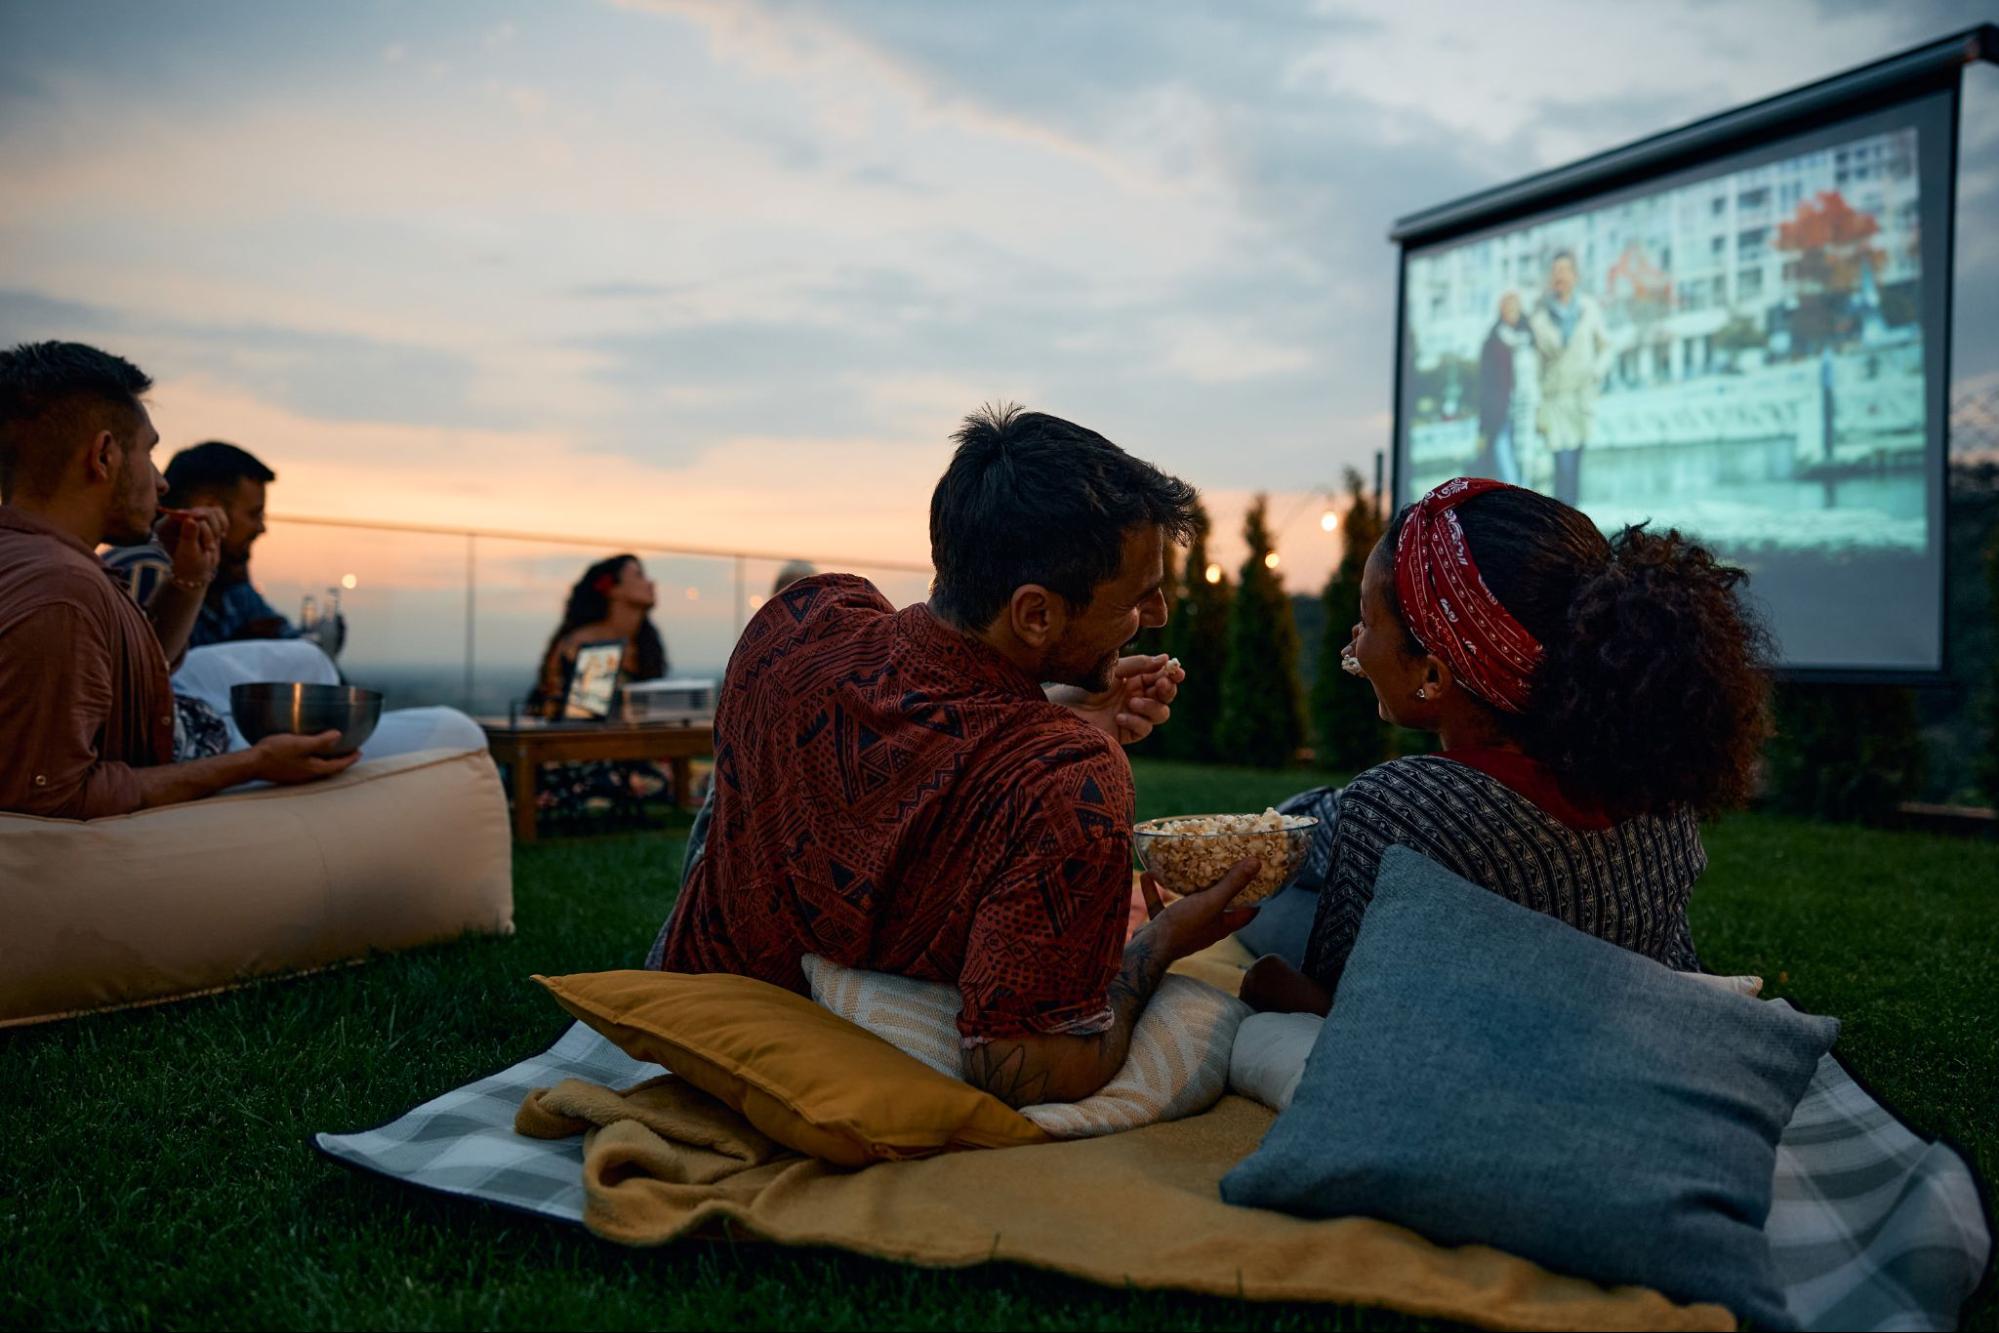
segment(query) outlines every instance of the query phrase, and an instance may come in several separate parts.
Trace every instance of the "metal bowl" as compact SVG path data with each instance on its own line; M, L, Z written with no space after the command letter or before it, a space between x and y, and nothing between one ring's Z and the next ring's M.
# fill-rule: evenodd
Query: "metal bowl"
M1218 816L1183 816L1154 819L1135 825L1134 838L1139 861L1168 891L1183 895L1206 888L1244 856L1255 856L1262 862L1259 873L1232 901L1239 906L1256 903L1288 884L1301 870L1319 820L1314 816L1284 815L1283 828L1225 833L1188 832L1187 826L1195 820L1214 819Z
M378 724L384 696L379 692L350 686L291 683L255 683L234 685L230 691L231 709L235 724L252 745L273 734L311 735L334 729L342 733L332 755L344 755L357 749L370 737Z

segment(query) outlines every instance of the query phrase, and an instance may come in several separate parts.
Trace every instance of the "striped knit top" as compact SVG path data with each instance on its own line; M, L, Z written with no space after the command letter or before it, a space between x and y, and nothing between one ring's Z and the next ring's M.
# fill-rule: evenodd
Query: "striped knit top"
M1329 791L1303 812L1320 815L1321 824L1301 882L1319 889L1319 904L1306 951L1304 971L1329 991L1335 987L1354 943L1384 852L1391 845L1407 846L1477 885L1679 971L1700 970L1686 915L1691 889L1708 862L1691 809L1634 817L1597 829L1571 826L1488 773L1437 754L1399 758L1368 770L1338 792Z

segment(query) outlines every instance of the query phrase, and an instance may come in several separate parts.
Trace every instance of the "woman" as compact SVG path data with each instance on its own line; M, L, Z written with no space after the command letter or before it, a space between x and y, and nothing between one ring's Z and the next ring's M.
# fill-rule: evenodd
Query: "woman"
M1744 803L1767 731L1766 636L1736 592L1745 574L1679 534L1630 527L1608 542L1585 515L1549 497L1494 481L1459 477L1397 515L1363 571L1361 617L1341 665L1367 678L1389 723L1438 733L1442 752L1385 762L1320 801L1319 902L1301 972L1276 957L1261 959L1244 978L1243 997L1261 1007L1325 1013L1356 936L1382 855L1390 844L1408 846L1489 890L1679 970L1699 970L1685 909L1705 861L1698 820Z
M548 643L528 704L531 710L551 719L560 717L579 648L592 642L617 641L625 644L617 685L663 678L668 673L667 649L649 615L657 600L656 589L636 555L619 554L591 565L569 592L562 620ZM595 814L616 808L634 814L639 801L666 793L670 780L658 765L642 762L594 763L544 766L539 796L544 812L559 818Z
M649 616L657 600L656 588L636 555L619 554L591 565L570 591L561 622L549 641L528 705L548 717L559 717L578 650L584 644L613 640L625 643L618 684L659 679L667 675L668 663L664 642Z

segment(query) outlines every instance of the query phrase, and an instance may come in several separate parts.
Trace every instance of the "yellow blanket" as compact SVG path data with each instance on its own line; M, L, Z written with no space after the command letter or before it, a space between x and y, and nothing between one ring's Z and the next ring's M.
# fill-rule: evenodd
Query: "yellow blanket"
M516 1123L521 1132L549 1138L585 1130L586 1225L605 1238L636 1246L716 1233L723 1222L782 1245L832 1246L870 1256L942 1268L1012 1260L1110 1285L1179 1289L1229 1297L1368 1305L1500 1329L1733 1329L1734 1319L1717 1305L1677 1306L1649 1289L1604 1287L1561 1276L1486 1247L1441 1248L1400 1227L1365 1218L1313 1221L1223 1204L1217 1188L1226 1171L1255 1148L1274 1117L1262 1106L1232 1095L1201 1116L1104 1137L946 1155L845 1170L779 1149L715 1101L669 1077L621 1093L574 1081L529 1096Z

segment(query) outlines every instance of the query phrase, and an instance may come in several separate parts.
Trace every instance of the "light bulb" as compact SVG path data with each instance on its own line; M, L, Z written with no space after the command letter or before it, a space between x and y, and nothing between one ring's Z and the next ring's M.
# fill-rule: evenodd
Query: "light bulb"
M1264 563L1267 569L1277 569L1280 563L1280 558L1279 553L1273 550L1264 556Z
M756 610L761 608L765 604L766 598L762 595L751 595L748 599L748 605L751 610Z
M1321 515L1320 524L1322 531L1330 533L1336 530L1338 526L1338 516L1336 512L1329 508Z
M685 596L688 601L698 601L700 597L699 589L690 585L685 590Z
M1206 581L1210 584L1217 584L1222 580L1223 574L1222 567L1217 563L1210 562L1206 567L1204 573Z

